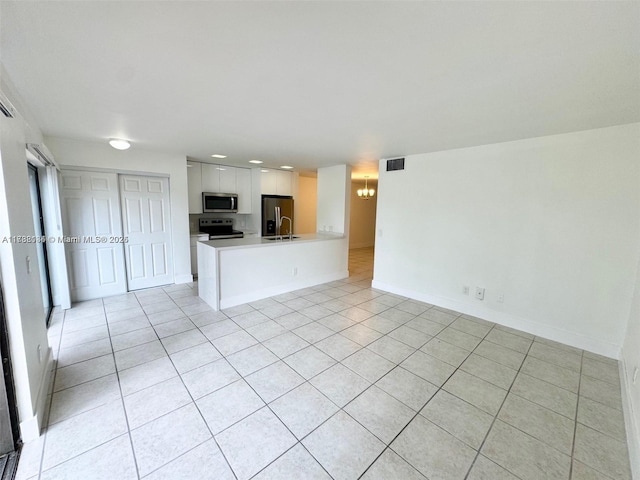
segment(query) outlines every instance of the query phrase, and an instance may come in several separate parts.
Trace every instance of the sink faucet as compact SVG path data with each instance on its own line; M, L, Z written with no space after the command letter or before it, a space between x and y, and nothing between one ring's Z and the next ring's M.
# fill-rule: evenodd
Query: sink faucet
M292 240L292 219L289 217L281 215L281 207L275 207L276 225L276 240L278 236L282 241L281 229L283 220L286 219L289 221L289 240Z
M280 225L280 226L282 225L282 221L286 219L287 220L289 221L289 239L291 242L292 238L292 221L290 217L285 216L281 216ZM282 236L281 234L281 238L282 240Z

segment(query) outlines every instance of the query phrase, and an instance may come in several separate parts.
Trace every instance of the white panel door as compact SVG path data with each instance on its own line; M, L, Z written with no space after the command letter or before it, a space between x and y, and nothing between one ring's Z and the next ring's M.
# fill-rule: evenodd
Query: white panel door
M64 171L62 175L62 185L61 192L63 208L63 220L68 270L72 301L79 301L119 294L127 291L121 219L120 215L117 174L77 171Z
M171 237L171 227L168 178L125 175L120 175L120 190L122 211L123 233L127 240L124 247L129 291L174 283Z

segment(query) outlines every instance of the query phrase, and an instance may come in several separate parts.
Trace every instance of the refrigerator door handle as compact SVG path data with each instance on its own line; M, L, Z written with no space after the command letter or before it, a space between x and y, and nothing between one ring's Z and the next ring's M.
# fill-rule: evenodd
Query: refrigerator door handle
M275 207L276 227L276 235L280 235L281 221L280 207L278 206Z

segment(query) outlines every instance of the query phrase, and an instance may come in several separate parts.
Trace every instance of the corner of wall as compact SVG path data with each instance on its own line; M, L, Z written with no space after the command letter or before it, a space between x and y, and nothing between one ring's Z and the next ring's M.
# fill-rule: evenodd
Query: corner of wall
M634 420L640 412L635 413L631 395L631 387L629 383L630 376L627 371L624 353L619 362L619 372L621 387L622 404L623 408L625 427L629 456L630 466L633 479L640 479L640 433Z

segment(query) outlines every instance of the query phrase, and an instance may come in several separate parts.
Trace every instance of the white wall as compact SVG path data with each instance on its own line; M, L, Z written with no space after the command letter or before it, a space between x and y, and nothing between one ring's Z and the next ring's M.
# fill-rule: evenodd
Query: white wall
M635 370L640 368L640 261L638 263L633 301L623 346L621 367L622 379L623 402L625 409L625 416L631 466L634 478L640 478L640 372L634 383L634 376Z
M357 195L357 190L364 187L364 182L360 180L351 182L351 198L349 240L349 248L361 248L374 246L375 240L376 218L377 202L377 182L368 182L368 187L376 189L376 195L365 201Z
M52 365L52 359L43 318L43 307L36 247L35 243L14 243L1 241L0 246L0 269L5 305L18 412L22 439L26 442L38 437L42 421ZM25 142L27 138L39 140L36 126L32 121L29 127L21 114L10 120L0 114L0 237L19 236L34 236L34 230L29 187ZM12 87L7 84L8 79L5 75L0 86L5 94L11 97ZM11 100L19 111L24 111L17 98L12 96ZM27 256L31 259L31 274L27 268Z
M190 266L190 250L186 156L161 153L141 149L134 144L129 150L119 151L112 148L106 142L102 143L79 141L55 137L46 137L45 142L56 158L62 169L66 167L83 168L96 168L127 172L161 174L169 176L174 270L175 282L179 284L192 281Z
M618 357L629 314L640 250L640 143L640 123L614 127L406 157L404 171L386 172L384 162L380 164L378 212L374 276L374 286L472 314L611 357ZM484 302L463 294L463 285L486 287ZM497 302L499 294L504 294L504 303Z
M317 226L317 179L313 177L298 176L298 190L294 205L294 232L298 234L315 233Z
M329 232L348 235L349 227L350 189L350 178L351 168L347 165L339 165L330 167L319 168L317 174L317 232Z

